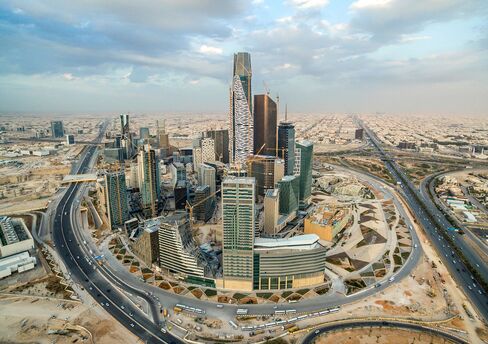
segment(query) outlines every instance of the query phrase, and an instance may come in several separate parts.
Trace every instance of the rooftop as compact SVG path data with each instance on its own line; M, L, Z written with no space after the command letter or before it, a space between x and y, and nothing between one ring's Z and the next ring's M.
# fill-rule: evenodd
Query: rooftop
M272 238L255 238L255 249L259 250L282 249L291 249L300 250L313 249L322 246L319 241L321 239L315 234L306 234L302 235L299 235L288 238L280 238L276 239Z

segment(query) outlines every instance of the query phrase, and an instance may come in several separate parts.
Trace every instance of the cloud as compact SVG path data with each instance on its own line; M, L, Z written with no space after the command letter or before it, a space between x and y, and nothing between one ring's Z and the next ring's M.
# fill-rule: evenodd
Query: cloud
M76 78L71 74L73 73L64 73L63 76L64 80L71 81L75 80Z
M294 6L300 9L319 9L324 7L328 5L329 4L329 0L290 0L290 3Z
M221 48L205 45L201 45L198 51L203 54L208 55L220 55L223 53L223 49Z
M350 5L351 10L352 9L359 9L372 8L385 7L391 4L392 0L358 0Z

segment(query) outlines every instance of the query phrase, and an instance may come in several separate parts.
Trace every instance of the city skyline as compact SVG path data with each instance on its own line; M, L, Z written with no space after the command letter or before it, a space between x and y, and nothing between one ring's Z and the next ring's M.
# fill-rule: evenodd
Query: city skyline
M69 4L62 2L49 6L43 1L23 2L12 0L0 5L0 34L4 48L0 56L3 62L0 72L0 113L49 113L54 114L140 112L211 112L226 114L228 106L228 88L231 83L232 53L247 50L253 57L253 94L266 93L263 81L269 86L273 99L279 92L281 104L288 103L290 113L377 112L424 114L486 114L488 106L485 96L488 78L486 19L488 15L488 5L482 1L424 1L421 5L412 1L386 0L331 1L315 0L266 1L256 0L247 6L237 1L205 3L190 1L158 5L148 2L139 3L135 6L116 3L100 4Z

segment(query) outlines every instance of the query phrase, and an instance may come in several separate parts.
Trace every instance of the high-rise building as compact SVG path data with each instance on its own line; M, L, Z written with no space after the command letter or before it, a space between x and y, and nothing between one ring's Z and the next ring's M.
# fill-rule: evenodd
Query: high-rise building
M222 208L223 230L223 287L230 289L249 290L253 290L253 256L255 221L255 178L243 177L236 178L232 177L228 177L222 183Z
M363 140L364 136L364 130L363 128L359 128L355 130L355 139L358 140Z
M289 122L280 122L278 129L278 156L285 160L285 175L293 175L294 164L295 154L295 129L293 124Z
M199 185L204 186L204 185L208 185L210 189L210 193L212 194L216 192L216 169L213 167L209 165L205 164L200 164L199 168L198 169L198 177Z
M215 143L215 152L216 158L215 156L216 161L219 161L223 163L229 163L229 130L211 130L203 133L204 137L208 137L213 139Z
M75 144L75 140L74 135L70 134L69 134L67 135L66 136L66 143L67 145L71 145Z
M202 163L202 148L200 147L194 147L192 150L193 167L194 171L197 171L199 167Z
M165 129L165 122L163 119L163 125L161 128L159 125L159 121L157 121L157 125L158 133L157 131L158 146L159 148L168 150L169 148L169 136ZM168 153L167 151L166 154Z
M279 217L279 189L270 189L266 191L264 202L264 232L268 235L273 236L275 235Z
M130 159L133 155L134 150L133 145L132 136L130 131L129 122L129 114L120 114L121 131L122 139L122 147L125 148L125 157Z
M120 114L121 130L122 137L127 135L130 134L129 121L129 114Z
M127 195L125 176L125 174L122 170L121 172L109 172L105 174L104 179L105 184L104 187L107 217L109 221L109 225L112 229L118 227L123 226L125 222L129 219L129 215Z
M270 155L254 155L248 162L248 176L256 178L257 195L264 196L265 192L270 189L274 189L277 182L283 178L284 174L284 162L283 160Z
M60 138L64 137L64 133L63 122L61 121L51 121L51 133L53 138Z
M313 153L313 143L307 140L296 143L296 149L300 151L300 171L299 175L300 181L300 195L299 200L302 207L307 203L311 196L312 182Z
M201 254L193 239L190 228L189 222L187 218L186 212L178 212L161 220L161 222L158 234L159 238L159 263L160 267L174 273L180 273L203 277L204 275L204 268L202 263Z
M267 95L254 95L254 154L263 154L276 156L277 152L276 150L277 140L277 104ZM264 148L260 151L264 144Z
M213 139L211 138L203 138L201 141L202 157L202 161L203 163L210 162L214 162L215 160L215 143Z
M104 162L109 163L113 163L117 161L121 163L124 159L124 152L122 148L105 148L103 151Z
M231 161L240 164L244 163L249 155L253 154L253 130L251 81L252 77L251 62L250 54L246 52L238 52L234 57L233 79L230 98L231 104L229 124L230 132L230 149Z
M285 176L278 182L279 194L279 206L280 214L288 215L296 212L299 208L300 180L298 176Z
M139 135L140 139L145 141L146 144L148 139L149 140L150 135L149 128L145 127L141 127L139 130Z
M150 148L150 145L144 145L138 155L138 176L139 188L141 199L141 205L144 213L148 216L157 217L158 205L160 197L160 183L159 164L156 158L154 150Z
M185 165L179 162L174 162L170 165L170 169L172 178L172 183L174 187L178 182L182 181L186 181L186 170Z
M206 222L211 219L213 214L214 208L214 197L211 197L210 188L207 184L202 186L198 186L195 190L195 195L193 203L194 205L193 211L193 215L197 221L198 220Z

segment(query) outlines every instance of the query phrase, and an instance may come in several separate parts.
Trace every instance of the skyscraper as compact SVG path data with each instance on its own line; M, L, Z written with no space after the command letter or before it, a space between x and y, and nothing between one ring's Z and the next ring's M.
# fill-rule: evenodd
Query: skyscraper
M298 176L286 176L278 182L279 194L279 209L281 214L288 215L298 210L299 206L300 181Z
M125 149L126 153L126 158L131 158L133 154L133 146L132 139L129 126L129 114L120 114L121 131L122 137L122 145Z
M277 104L267 95L254 95L254 102L254 154L257 154L263 145L265 145L260 154L272 155L276 155L277 133Z
M118 226L123 226L125 222L129 219L129 215L126 185L125 174L122 170L121 172L109 172L104 175L105 187L105 192L107 217L110 223L109 224L112 229Z
M64 137L64 133L63 122L61 121L51 121L51 133L53 138L60 138Z
M200 164L198 170L198 175L199 185L203 185L201 186L208 185L210 188L210 193L212 194L216 192L216 172L215 168L206 164Z
M195 195L193 203L194 204L193 215L195 219L200 220L206 222L211 219L214 209L214 197L210 197L210 188L207 184L202 186L198 186L195 190Z
M279 215L279 189L270 189L266 191L264 202L264 232L268 235L274 236L276 233L276 228L278 223Z
M145 141L149 139L150 135L149 128L145 127L141 127L139 130L139 135L140 139L146 140Z
M300 181L300 195L299 199L300 203L300 206L304 206L311 196L312 180L313 153L313 143L305 139L304 141L296 143L296 149L300 151L300 171L299 175Z
M213 139L215 143L215 147L216 161L219 161L223 163L229 163L229 130L211 130L203 133L204 137L208 137Z
M142 149L139 151L138 158L138 176L139 188L141 199L141 204L145 215L154 217L157 216L158 204L160 197L160 185L159 164L156 158L154 149L150 149L150 145L144 145Z
M237 178L229 177L222 182L222 208L223 230L223 278L224 288L246 290L252 290L253 286L253 253L254 241L255 219L254 215L255 209L255 182L254 178L244 177Z
M264 197L265 192L270 189L274 189L277 182L283 178L284 174L284 164L283 160L270 155L254 155L248 162L248 176L256 178L257 194Z
M169 149L169 136L165 129L165 122L163 119L163 125L161 128L159 125L159 121L157 121L157 125L158 133L157 131L158 144L159 148L164 149Z
M240 164L244 163L248 156L253 153L253 125L251 95L251 81L252 75L250 54L246 52L240 52L234 55L233 81L231 91L231 108L229 113L230 117L229 121L230 135L230 139L231 161Z
M202 161L203 163L210 162L214 162L215 160L215 143L213 139L211 138L203 138L201 141L202 157Z
M285 160L285 175L293 175L294 164L295 156L295 129L293 124L289 122L280 122L278 129L278 156Z

